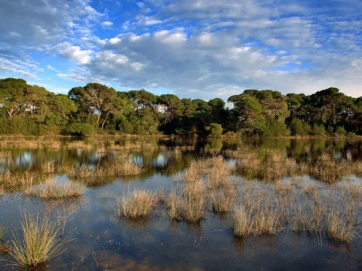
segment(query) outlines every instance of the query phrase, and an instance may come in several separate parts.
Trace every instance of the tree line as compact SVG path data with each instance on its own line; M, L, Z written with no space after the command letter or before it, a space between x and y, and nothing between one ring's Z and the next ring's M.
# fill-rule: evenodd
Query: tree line
M70 90L67 95L53 93L40 86L27 84L24 79L7 78L0 80L0 134L44 135L49 134L80 135L88 136L95 133L151 135L159 134L189 136L274 136L298 135L302 136L345 135L362 135L362 97L356 98L347 96L334 87L319 91L312 95L298 94L292 93L285 95L273 90L261 90L249 89L240 94L229 97L227 102L233 106L228 109L224 100L217 98L207 101L200 99L180 98L173 94L156 95L143 89L123 92L99 83L89 83L83 87L75 87Z

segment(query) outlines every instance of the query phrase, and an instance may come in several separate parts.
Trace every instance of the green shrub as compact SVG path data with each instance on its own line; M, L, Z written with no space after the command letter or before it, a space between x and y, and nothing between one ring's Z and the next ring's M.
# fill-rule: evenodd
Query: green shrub
M208 135L211 137L218 137L222 135L223 129L221 125L222 124L215 123L211 123L210 126L206 126L205 128L209 133Z
M93 135L95 131L94 127L90 124L86 123L71 123L67 128L63 130L63 134L77 135L80 136L91 136Z

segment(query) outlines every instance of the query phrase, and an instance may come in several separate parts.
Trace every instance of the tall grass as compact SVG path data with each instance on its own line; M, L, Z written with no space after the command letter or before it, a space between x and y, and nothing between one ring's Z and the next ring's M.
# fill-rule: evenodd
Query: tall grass
M283 229L284 220L283 211L284 211L277 201L275 201L270 198L268 199L255 200L247 205L242 204L236 207L233 218L233 227L235 236L244 237L250 235L275 234Z
M43 177L34 173L26 171L25 173L21 174L17 173L13 173L8 170L5 170L4 172L0 174L0 186L2 186L3 190L9 192L13 192L22 191L28 187L33 184L38 183L43 181Z
M64 250L63 245L67 242L59 237L60 230L57 226L57 222L50 221L49 215L45 215L42 219L38 215L34 216L25 211L22 215L22 220L21 224L22 230L22 239L16 234L13 233L13 239L8 242L8 252L13 258L13 260L8 260L14 265L28 267L32 267L40 265L61 254Z
M189 183L181 188L177 188L173 189L167 200L168 212L170 217L177 220L182 221L186 221L192 223L196 223L200 221L203 217L205 211L206 205L206 192L204 183L200 180L192 183Z
M6 230L7 229L6 226L0 224L0 255L7 253L7 247L4 243L4 242L3 238Z
M69 181L63 182L59 182L51 177L48 181L40 185L32 186L25 190L25 194L31 196L35 196L46 199L50 199L69 198L78 197L84 194L85 188L83 184L76 183Z
M71 178L79 179L96 178L108 176L132 176L141 174L144 170L143 167L133 162L128 159L123 159L113 163L109 166L105 167L95 167L93 168L85 166L79 166L74 168L66 165L63 165L60 170L60 171L64 172Z
M149 191L145 190L136 190L132 192L128 192L128 194L123 196L118 202L117 207L117 215L122 216L129 218L135 218L146 217L155 206L157 202L157 198L155 194Z
M346 221L344 213L339 211L340 210L333 210L328 213L326 220L327 218L326 227L326 233L328 237L338 241L347 242L347 243L351 242L356 232L356 228L354 227Z

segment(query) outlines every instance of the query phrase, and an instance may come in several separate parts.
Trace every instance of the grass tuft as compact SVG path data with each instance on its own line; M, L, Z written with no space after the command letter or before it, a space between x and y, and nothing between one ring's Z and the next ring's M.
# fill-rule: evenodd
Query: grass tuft
M150 212L155 206L157 202L157 198L155 194L149 191L145 190L137 190L130 192L124 196L118 201L117 208L117 212L119 216L123 216L129 218L138 218L147 216Z
M351 242L355 234L355 228L351 225L347 223L346 224L346 219L344 218L344 214L343 214L337 210L333 210L328 213L326 227L326 234L328 237L337 241L345 242L347 243Z
M57 226L57 222L50 221L49 215L45 215L41 220L39 214L35 216L30 214L25 211L22 215L22 220L21 224L22 228L23 240L20 239L18 235L13 234L14 239L8 242L8 252L15 260L9 260L13 265L29 267L32 267L40 265L64 252L63 245L67 242L59 237L60 230Z
M84 194L85 188L83 184L76 183L68 181L62 183L57 181L53 179L51 179L45 183L36 186L32 186L26 189L25 194L31 196L35 196L46 199L72 198L80 196Z

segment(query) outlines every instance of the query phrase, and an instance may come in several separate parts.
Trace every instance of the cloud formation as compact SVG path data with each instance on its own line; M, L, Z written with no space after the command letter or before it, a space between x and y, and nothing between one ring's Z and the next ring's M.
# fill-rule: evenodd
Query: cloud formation
M109 1L74 0L66 4L60 0L49 1L43 0L26 1L16 0L10 1L0 0L2 7L0 14L4 19L0 26L0 44L3 49L0 53L0 77L23 77L28 80L48 76L46 83L50 91L53 83L46 72L53 72L54 82L61 77L63 85L72 87L76 81L81 85L85 82L102 82L119 90L138 89L143 88L170 92L182 97L209 99L220 97L225 99L248 88L279 90L284 94L302 92L309 94L333 86L350 96L361 96L362 45L360 12L362 5L360 0L315 2L311 0L304 1L290 0L248 0L244 1L230 0L185 0L181 1L161 0L146 0L142 2L126 1L119 2Z

